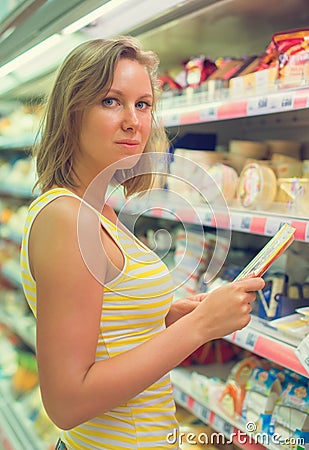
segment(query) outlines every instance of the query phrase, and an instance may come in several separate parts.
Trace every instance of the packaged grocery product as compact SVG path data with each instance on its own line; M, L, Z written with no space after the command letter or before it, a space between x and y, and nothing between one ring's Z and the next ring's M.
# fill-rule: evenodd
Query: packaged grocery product
M236 197L236 192L238 184L238 177L237 173L235 169L224 164L218 163L209 168L208 172L213 178L216 182L222 193L224 197L227 201L232 199Z
M278 181L278 189L277 194L276 201L281 203L285 203L289 205L289 209L293 210L296 214L307 215L309 208L309 178L279 178Z
M260 363L259 359L255 357L250 357L238 362L233 366L229 375L227 379L225 387L220 396L219 401L220 406L226 414L232 417L236 415L241 416L242 413L243 403L245 396L245 388L248 380L254 368L261 364Z
M243 403L242 416L247 422L254 422L256 425L256 431L270 432L270 418L274 409L276 402L280 395L282 390L281 384L275 372L271 370L266 370L260 367L256 367L252 372L246 384L246 391L244 401Z
M219 400L220 406L225 413L226 414L231 417L240 416L242 411L242 407L244 395L243 389L233 380L227 382L222 394Z
M236 154L247 158L262 159L268 156L268 151L267 144L263 142L252 141L244 140L231 140L229 143L229 152L232 154Z
M279 229L279 230L268 242L262 249L234 280L243 279L251 274L255 274L255 276L262 276L267 270L270 266L289 246L293 242L294 238L295 228L286 223Z
M309 428L309 388L308 383L296 382L287 382L286 388L282 392L275 406L272 417L272 425L274 432L284 439L290 437L294 434L300 436L304 433L308 434Z
M203 82L207 80L210 75L218 69L215 63L202 55L202 56L191 58L185 65L185 69L187 86L192 87L196 87L200 86Z
M297 87L303 85L307 85L309 81L309 28L302 28L304 29L289 30L276 33L273 35L272 40L278 55L278 74L279 86L284 88L291 87Z
M309 178L309 160L307 159L308 160L303 160L303 178Z
M301 149L302 145L301 142L296 141L292 140L277 140L271 139L273 140L268 140L266 141L271 159L273 160L275 159L271 156L274 154L284 155L289 156L298 160L300 159ZM279 158L280 157L275 158L278 160ZM286 159L283 161L287 161Z
M241 205L247 208L255 208L260 205L272 203L275 199L277 190L277 180L274 172L271 168L261 164L255 163L245 164L240 176L237 193L237 197L240 201Z
M207 168L216 163L221 162L224 156L224 153L214 151L210 150L197 150L181 148L176 148L174 152L175 157L174 162L175 160L177 164L177 157L179 156L187 159L201 165L205 168ZM183 167L184 160L181 160L180 163ZM185 170L187 169L182 169Z

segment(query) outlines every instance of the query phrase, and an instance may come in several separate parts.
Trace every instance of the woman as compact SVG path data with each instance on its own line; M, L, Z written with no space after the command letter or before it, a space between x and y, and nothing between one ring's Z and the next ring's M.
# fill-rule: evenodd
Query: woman
M221 288L207 295L198 295L172 303L173 288L170 275L162 262L120 224L114 211L103 202L108 183L122 175L124 188L128 195L150 188L153 180L150 172L126 180L125 174L138 165L144 155L166 142L162 130L152 125L157 96L156 71L158 62L154 53L142 51L137 42L130 38L122 37L117 39L88 41L72 51L61 67L48 103L40 142L36 149L38 184L42 193L30 206L25 228L21 254L22 278L26 297L37 319L37 355L40 385L44 406L52 421L63 431L57 448L80 449L154 449L179 448L167 442L167 436L177 428L174 403L168 372L204 343L226 335L247 325L250 319L251 303L255 298L255 292L265 284L261 278L246 279Z

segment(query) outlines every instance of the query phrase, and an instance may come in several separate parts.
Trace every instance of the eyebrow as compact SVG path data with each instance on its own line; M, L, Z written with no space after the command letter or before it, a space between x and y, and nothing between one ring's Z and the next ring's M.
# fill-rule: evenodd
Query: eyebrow
M111 88L108 92L108 94L113 93L114 93L121 96L123 95L123 92L117 89ZM145 93L138 97L141 98L153 98L153 94L151 93Z

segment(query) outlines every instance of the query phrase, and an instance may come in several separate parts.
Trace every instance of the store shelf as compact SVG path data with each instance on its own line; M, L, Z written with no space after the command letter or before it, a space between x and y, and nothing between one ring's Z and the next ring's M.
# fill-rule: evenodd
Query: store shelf
M263 432L249 432L253 422L246 423L241 417L236 419L226 416L222 410L216 405L212 403L210 406L206 401L191 392L190 384L189 380L190 374L180 367L171 372L171 379L173 384L174 398L177 404L183 407L192 413L207 425L212 427L217 434L213 438L219 440L211 443L215 445L223 441L226 437L225 443L234 443L239 447L245 450L262 450L266 449L275 450L286 448L287 447L278 442L277 437L273 438L269 435ZM298 448L302 448L300 445Z
M23 340L30 348L34 350L36 349L35 326L35 321L34 317L30 315L28 316L22 316L18 317L10 315L0 310L0 323L2 323Z
M13 286L17 288L22 289L22 282L21 278L20 267L18 261L11 260L6 262L1 266L0 267L0 271L1 273L12 285Z
M290 213L279 214L246 210L242 210L231 207L223 211L218 210L214 211L206 206L199 206L185 207L181 204L178 206L175 202L175 198L170 199L168 191L161 192L152 196L138 197L125 201L123 196L118 193L114 193L108 200L109 205L119 211L131 214L143 215L155 218L159 218L171 220L178 220L187 223L195 224L224 229L266 236L273 236L280 228L283 223L288 223L297 229L294 236L295 240L303 242L309 242L309 219L298 217L293 217ZM165 208L161 205L169 205Z
M177 96L167 99L162 102L160 116L164 126L169 127L181 125L195 124L247 117L305 109L309 107L309 88L290 90L285 90L268 93L262 93L258 95L235 99L226 97L225 99L211 102L206 102L203 93L196 93L192 95L187 95Z
M36 435L32 428L32 424L27 418L22 410L21 405L17 403L10 392L9 385L5 380L0 380L0 443L5 450L45 450L49 447L46 443L42 442L40 438Z
M299 343L292 343L285 334L271 326L264 320L254 316L252 316L250 324L242 330L235 332L230 335L225 337L225 339L233 343L258 355L306 377L309 377L309 374L298 358L296 352L297 347Z
M20 245L22 241L22 235L16 231L11 229L7 224L4 224L0 223L0 238L7 240L9 240L14 243Z
M9 136L11 137L0 136L0 151L6 150L10 150L14 155L14 151L21 152L25 152L23 153L29 152L29 148L33 145L35 138L35 134L31 133L27 133L29 134L23 134L19 136Z
M34 196L32 192L30 187L25 187L21 185L5 185L5 182L1 182L0 187L0 196L9 196L16 197L28 200L28 199L32 199Z

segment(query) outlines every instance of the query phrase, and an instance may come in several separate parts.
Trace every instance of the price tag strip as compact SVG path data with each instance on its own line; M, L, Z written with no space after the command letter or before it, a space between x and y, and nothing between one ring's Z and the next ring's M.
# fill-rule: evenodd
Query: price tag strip
M308 374L309 376L309 335L307 335L301 342L295 351L296 355Z

